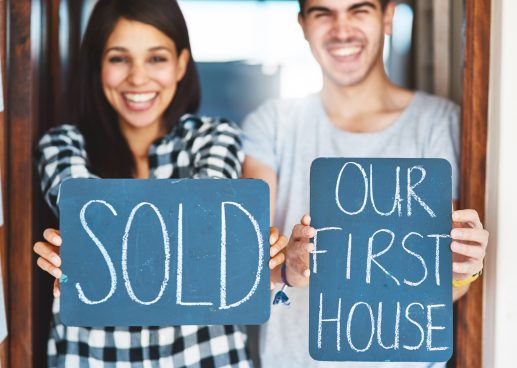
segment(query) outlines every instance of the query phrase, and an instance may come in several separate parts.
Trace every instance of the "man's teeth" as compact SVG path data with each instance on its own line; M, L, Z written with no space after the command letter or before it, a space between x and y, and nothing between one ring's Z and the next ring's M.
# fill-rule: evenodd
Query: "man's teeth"
M136 103L141 103L148 102L155 98L157 96L157 92L152 92L148 93L125 93L124 96L128 101Z
M339 57L343 57L353 55L359 53L361 49L360 47L346 47L348 48L343 48L335 49L331 50L331 54Z

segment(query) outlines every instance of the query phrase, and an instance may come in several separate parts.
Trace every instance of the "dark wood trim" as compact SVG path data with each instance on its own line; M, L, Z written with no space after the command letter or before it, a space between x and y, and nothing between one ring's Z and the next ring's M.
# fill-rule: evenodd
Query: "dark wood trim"
M7 170L6 127L6 112L0 112L0 171L2 194L3 211L5 216L7 209L6 201L7 199L6 187L7 181ZM5 110L7 108L6 91L6 54L5 50L7 29L6 20L6 0L0 0L0 36L0 59L2 79L0 81L0 88L2 88L4 99L3 103ZM0 227L0 249L1 271L2 269L1 279L3 283L4 298L6 313L6 318L8 318L9 295L8 282L8 252L6 224L7 219L4 215L4 225ZM8 367L9 336L0 346L0 366L4 367Z
M483 221L485 213L485 187L489 80L490 21L491 7L491 0L465 0L465 19L466 23L463 91L462 134L461 161L460 208L475 208ZM456 303L455 312L455 352L454 366L458 368L482 368L482 353L483 285L482 280L477 280L471 287L466 296Z
M38 62L33 62L34 47L31 48L31 12L38 0L9 0L8 4L9 36L7 93L9 97L9 104L7 114L8 164L8 207L9 224L8 233L9 253L10 325L10 367L33 367L33 273L34 267L32 249L33 213L32 209L33 197L33 169L32 152L34 128L38 124L35 120L37 95L35 71Z

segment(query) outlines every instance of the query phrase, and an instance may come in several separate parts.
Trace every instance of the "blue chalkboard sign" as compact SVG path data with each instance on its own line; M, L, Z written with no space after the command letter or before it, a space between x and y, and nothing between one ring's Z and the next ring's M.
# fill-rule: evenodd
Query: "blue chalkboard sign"
M451 214L451 166L445 159L377 159L355 158L319 158L311 164L311 196L310 201L312 224L318 231L314 239L315 249L311 257L309 348L311 356L316 360L337 361L446 361L451 357L453 336L452 323L452 256L450 248Z
M59 198L60 226L63 242L61 252L63 273L67 275L67 281L61 284L61 319L66 325L81 326L155 326L197 324L257 324L265 322L269 318L270 308L269 272L267 265L269 258L269 190L266 183L258 180L189 179L179 180L120 180L76 179L63 182Z

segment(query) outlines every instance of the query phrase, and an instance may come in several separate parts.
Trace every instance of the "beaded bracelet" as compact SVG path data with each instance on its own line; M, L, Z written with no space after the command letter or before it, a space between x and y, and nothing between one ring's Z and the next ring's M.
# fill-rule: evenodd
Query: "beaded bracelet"
M473 275L468 278L461 280L453 280L452 282L452 286L455 288L461 287L469 284L473 282L478 279L482 272L483 271L479 271L479 272Z
M289 298L285 292L287 288L287 287L291 287L287 280L286 273L286 265L284 262L281 267L281 277L282 281L284 284L281 290L278 291L275 295L273 301L273 305L282 304L288 306L290 305L290 301Z

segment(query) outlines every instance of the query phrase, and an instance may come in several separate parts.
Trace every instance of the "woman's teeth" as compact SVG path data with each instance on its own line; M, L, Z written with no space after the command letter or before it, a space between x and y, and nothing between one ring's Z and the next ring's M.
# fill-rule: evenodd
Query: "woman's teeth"
M152 100L157 96L157 92L151 92L149 93L125 93L123 94L124 98L130 102L135 103L144 103L148 102Z

